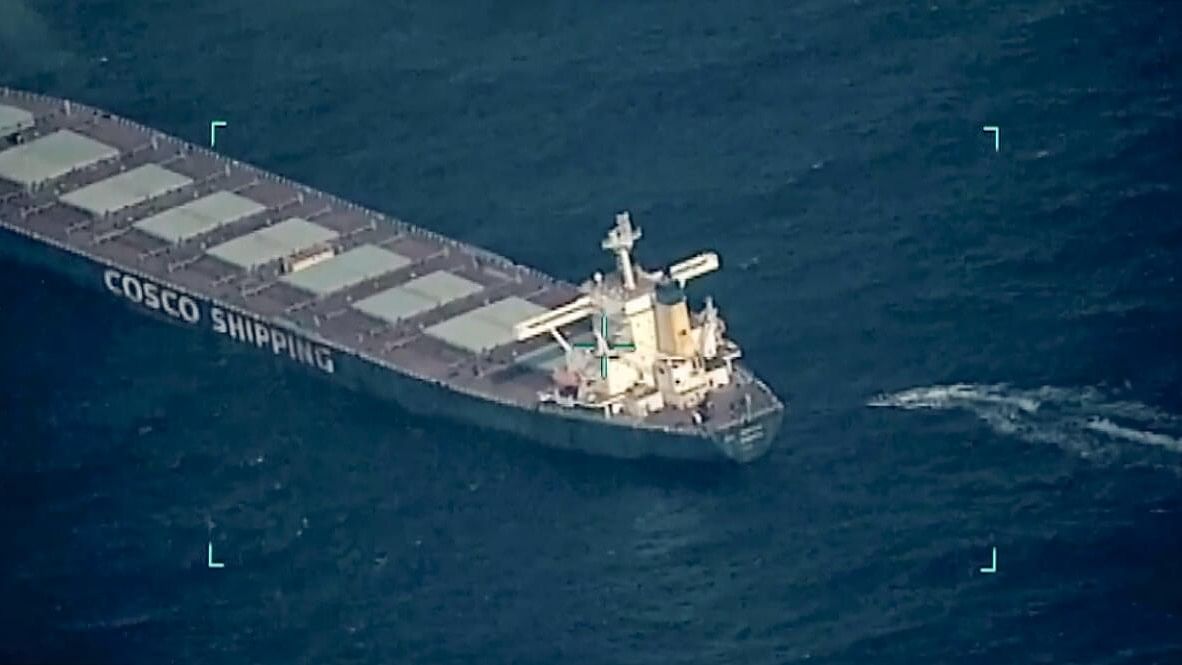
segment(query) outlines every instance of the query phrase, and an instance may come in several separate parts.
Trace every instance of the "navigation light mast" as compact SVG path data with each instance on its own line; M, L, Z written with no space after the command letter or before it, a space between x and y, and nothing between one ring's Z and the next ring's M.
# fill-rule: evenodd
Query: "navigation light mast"
M629 213L625 211L616 215L616 226L610 230L601 245L603 249L616 253L618 268L623 281L624 288L629 291L634 290L636 286L634 270L629 253L637 240L642 237L641 229L632 227Z

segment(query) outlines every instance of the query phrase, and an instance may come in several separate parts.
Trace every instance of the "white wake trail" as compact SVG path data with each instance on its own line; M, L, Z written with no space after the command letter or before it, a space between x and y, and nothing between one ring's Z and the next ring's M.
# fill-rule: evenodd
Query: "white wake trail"
M1088 421L1087 426L1091 430L1138 443L1162 447L1173 452L1182 454L1182 439L1152 432L1136 430L1120 426L1105 418Z
M913 388L879 395L867 401L867 406L908 410L958 410L970 412L989 425L994 432L1031 442L1052 443L1086 457L1106 456L1118 453L1122 446L1132 443L1182 454L1182 418L1139 402L1115 399L1095 387L1073 388L1046 386L1035 389L1020 389L1004 384L976 384L960 383Z

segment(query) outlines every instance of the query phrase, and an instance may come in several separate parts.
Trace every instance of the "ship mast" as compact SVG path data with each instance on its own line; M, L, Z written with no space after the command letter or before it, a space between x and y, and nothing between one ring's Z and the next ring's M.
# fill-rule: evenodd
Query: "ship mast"
M611 251L616 255L618 268L625 291L631 291L636 288L635 273L631 259L630 252L636 241L642 237L641 229L632 227L629 213L625 211L616 215L616 226L608 232L607 237L600 243L603 249Z

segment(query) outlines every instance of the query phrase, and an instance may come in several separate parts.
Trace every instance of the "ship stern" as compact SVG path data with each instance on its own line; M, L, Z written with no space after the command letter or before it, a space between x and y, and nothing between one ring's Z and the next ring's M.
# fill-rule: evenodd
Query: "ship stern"
M777 439L784 415L785 406L769 387L751 373L740 368L740 389L731 403L730 417L711 430L711 438L724 455L731 460L741 463L751 462L767 454Z

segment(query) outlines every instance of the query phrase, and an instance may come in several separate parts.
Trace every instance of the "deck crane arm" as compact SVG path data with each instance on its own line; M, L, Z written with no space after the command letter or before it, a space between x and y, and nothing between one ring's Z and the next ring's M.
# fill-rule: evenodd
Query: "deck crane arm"
M666 272L669 278L677 282L682 286L689 280L714 271L718 269L720 265L719 256L714 252L704 252L669 266Z
M557 333L558 328L582 319L592 314L595 308L592 299L588 296L581 296L575 300L526 320L520 322L515 325L513 329L516 341L524 341L550 332Z

